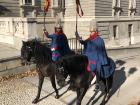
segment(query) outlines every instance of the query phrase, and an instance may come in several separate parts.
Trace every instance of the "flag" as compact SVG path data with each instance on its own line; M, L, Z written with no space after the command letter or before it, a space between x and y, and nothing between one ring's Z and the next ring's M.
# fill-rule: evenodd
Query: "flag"
M83 16L84 13L83 12L80 2L80 0L76 0L76 10L77 12L80 17Z
M47 12L49 8L50 4L50 0L45 0L44 7L44 11Z

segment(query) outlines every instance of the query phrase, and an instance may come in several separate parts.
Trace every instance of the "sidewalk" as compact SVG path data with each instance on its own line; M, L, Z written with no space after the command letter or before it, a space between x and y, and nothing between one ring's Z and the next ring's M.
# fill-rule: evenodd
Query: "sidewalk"
M137 99L139 99L140 101L140 66L139 64L140 60L140 56L136 56L138 57L120 60L118 62L116 71L114 77L114 82L112 96L106 105L130 105L128 104ZM0 105L34 105L31 103L35 97L37 93L38 79L38 77L34 76L36 77L26 77L21 79L17 79L9 81L6 81L2 83L0 83ZM71 91L66 92L64 95L63 93L66 91L66 90L68 86L65 87L59 90L59 94L63 94L63 95L58 99L55 99L54 97L55 93L53 93L54 91L48 78L46 78L44 82L42 91L41 96L41 101L36 105L66 105L72 102L76 97L76 93ZM98 100L95 100L98 98L99 94L93 99L91 100L92 95L93 97L94 91L93 93L94 86L92 86L88 91L84 98L82 102L82 105L86 105L89 102L89 105L100 105L102 97ZM71 105L75 105L74 103Z
M0 60L7 59L7 58L11 58L20 56L20 50L18 50L14 48L11 48L13 47L8 44L0 43Z
M21 79L14 79L16 80L6 81L2 83L0 83L0 105L33 105L32 102L36 95L37 89L37 87L30 83L28 83L28 82ZM41 101L37 104L36 105L65 105L64 103L58 100L51 96L48 97L48 98ZM41 92L41 97L48 95L49 94L44 91Z

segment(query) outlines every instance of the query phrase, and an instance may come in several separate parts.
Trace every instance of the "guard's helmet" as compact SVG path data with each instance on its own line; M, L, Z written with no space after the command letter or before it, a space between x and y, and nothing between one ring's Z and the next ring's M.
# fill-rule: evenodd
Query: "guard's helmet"
M55 28L63 29L61 28L63 27L59 24L58 24L54 26L56 27Z
M90 24L89 31L92 32L99 30L98 29L96 20L92 19L90 22Z

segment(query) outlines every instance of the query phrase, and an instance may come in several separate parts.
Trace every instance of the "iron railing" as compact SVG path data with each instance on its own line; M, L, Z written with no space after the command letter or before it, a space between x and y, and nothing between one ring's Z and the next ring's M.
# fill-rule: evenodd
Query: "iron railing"
M80 41L76 40L76 38L69 38L68 41L69 45L71 49L72 50L76 52L77 53L82 54L83 48L82 44L78 42Z
M83 48L82 44L78 42L80 41L76 40L76 38L69 38L68 41L68 43L70 47L70 49L74 51L75 53L82 54ZM47 40L45 41L41 41L41 43L43 43L49 47L50 47L50 44L51 40Z

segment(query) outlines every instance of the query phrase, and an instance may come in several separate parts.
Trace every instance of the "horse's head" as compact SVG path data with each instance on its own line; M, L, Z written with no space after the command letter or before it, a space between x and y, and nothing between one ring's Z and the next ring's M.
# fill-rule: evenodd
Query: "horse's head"
M62 87L66 85L66 83L65 79L67 78L68 74L67 69L66 71L65 66L63 60L59 60L59 62L58 60L56 64L57 66L56 75L56 79L59 86Z
M31 60L34 56L34 42L32 41L25 41L27 42L23 41L22 42L21 55L21 61L22 65L25 65L30 64Z

